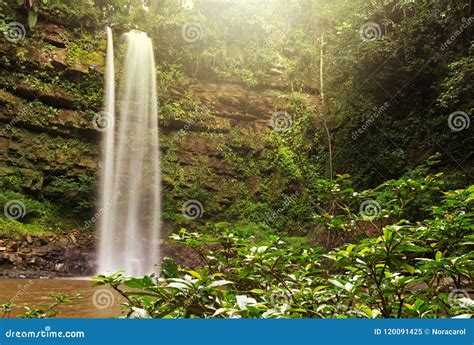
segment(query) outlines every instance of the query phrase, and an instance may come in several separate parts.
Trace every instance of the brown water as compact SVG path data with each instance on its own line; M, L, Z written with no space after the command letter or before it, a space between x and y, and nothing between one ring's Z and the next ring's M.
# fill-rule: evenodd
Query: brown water
M10 299L15 306L10 317L17 317L24 313L24 306L39 308L43 309L44 305L49 305L55 301L49 297L50 293L61 294L67 294L71 296L78 294L84 295L82 299L75 300L68 304L62 304L57 307L58 313L55 317L64 318L102 318L119 317L121 314L121 303L123 303L123 297L111 289L103 286L97 287L92 287L93 282L87 279L0 279L0 304L7 303Z

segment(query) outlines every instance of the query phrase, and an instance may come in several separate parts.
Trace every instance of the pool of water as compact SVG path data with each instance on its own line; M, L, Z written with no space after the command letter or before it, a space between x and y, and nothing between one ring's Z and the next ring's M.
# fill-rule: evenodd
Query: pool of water
M0 304L7 303L10 299L15 306L10 317L17 317L24 313L24 306L39 308L43 307L54 302L50 295L51 293L60 294L67 294L72 297L78 294L84 295L82 299L75 300L68 304L62 304L57 307L58 313L55 317L62 318L104 318L119 317L121 314L121 304L125 300L119 294L110 288L104 287L92 287L93 281L86 279L0 279ZM0 318L2 313L0 309Z

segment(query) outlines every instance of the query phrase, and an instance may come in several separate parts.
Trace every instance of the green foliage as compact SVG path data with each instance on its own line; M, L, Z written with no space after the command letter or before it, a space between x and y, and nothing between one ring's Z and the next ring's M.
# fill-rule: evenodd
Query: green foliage
M257 317L266 312L264 316L289 315L299 315L301 311L269 306L270 300L284 294L299 294L296 287L300 282L318 280L319 266L316 261L319 256L317 248L290 247L277 236L271 235L264 241L257 244L250 229L230 229L227 224L216 224L209 227L209 234L190 233L183 229L177 234L173 236L174 240L191 247L201 254L206 267L196 270L181 269L169 259L165 259L162 271L163 279L157 280L153 277L129 278L120 273L110 277L98 276L99 284L108 284L112 286L124 285L135 290L122 292L127 298L128 316L132 316L134 311L143 310L145 315L153 317ZM302 271L295 271L294 277L287 281L288 276L282 275L283 272L298 268L304 262L306 268ZM209 245L217 249L208 254L204 247ZM267 301L258 304L255 298L259 296Z
M76 225L75 221L71 220L70 217L65 217L58 206L46 200L39 201L23 194L9 191L0 192L0 205L4 211L0 215L0 233L7 234L13 236L17 234L46 234L52 232L59 232ZM15 206L10 206L10 211L5 211L9 202L13 202ZM14 217L7 217L7 215Z
M63 176L55 177L44 190L44 193L48 195L48 197L53 198L65 209L67 209L77 216L85 218L95 209L96 203L95 201L97 186L96 176L91 176L84 175L76 178Z
M54 301L50 304L45 304L39 308L35 307L27 307L29 306L24 307L25 311L21 316L23 318L48 318L55 317L58 313L57 306L64 304L69 304L76 300L83 298L83 296L79 294L71 297L65 294L57 294L51 293L50 296ZM8 315L11 311L12 304L8 304L9 309L3 309L5 310L9 310Z
M452 45L443 46L453 33L460 30L463 20L473 15L461 2L449 3L442 1L433 1L368 3L363 1L353 1L325 7L324 15L328 17L329 25L326 30L326 60L327 92L331 102L331 126L336 147L335 166L338 171L350 171L357 183L366 186L373 186L389 179L396 178L413 168L429 152L441 151L443 164L451 166L453 170L470 171L458 166L468 157L464 148L473 142L468 130L453 132L448 125L448 116L455 111L472 112L472 97L467 96L471 89L472 69L472 49L469 37L472 36L472 25L464 28ZM361 39L359 28L369 21L378 26L378 38L370 41ZM380 110L386 103L388 109Z
M173 64L169 64L165 62L158 65L156 70L157 76L157 86L161 94L167 94L172 87L178 85L180 80L184 75L179 69L179 65Z
M176 120L183 121L181 133L176 134L179 140L184 135L186 131L197 126L203 126L206 120L209 116L209 109L205 106L188 91L184 96L184 97L177 101L166 99L160 100L160 106L159 119L164 124L169 125L171 122ZM160 78L165 78L160 80L160 83L171 83L170 78L175 76L176 71L170 72L171 76L166 73L161 73Z
M473 214L465 209L472 209L472 199L474 190L472 186L466 190L446 192L441 205L433 208L430 218L415 224L405 220L384 227L383 232L380 236L363 240L356 244L349 244L327 256L335 261L336 266L346 271L332 279L332 283L339 289L341 303L360 304L360 309L371 316L381 315L385 317L435 317L462 314L472 314L474 305L468 297L465 302L452 299L448 301L445 290L464 289L467 298L467 288L473 284L474 257L472 252Z
M67 49L67 54L66 58L69 63L79 63L86 66L103 66L104 64L103 52L106 46L106 43L103 36L89 35L84 35L83 33L81 40L76 40L69 42Z
M282 175L287 176L289 181L282 181L286 183L290 182L295 179L301 178L301 173L298 166L295 161L296 159L295 155L292 151L285 147L280 147L277 153L277 165L280 170Z
M183 228L170 239L197 251L203 265L193 270L181 268L169 258L164 258L160 277L130 278L119 272L111 276L97 276L98 285L110 285L127 299L125 310L128 317L217 317L222 318L251 317L366 317L370 318L441 317L468 317L474 315L474 305L467 292L474 282L473 221L474 185L466 189L445 192L439 205L430 208L428 199L422 197L425 206L429 208L424 219L414 222L397 217L411 214L402 207L420 198L428 190L436 190L434 176L427 176L417 180L386 184L389 193L393 187L399 192L392 203L386 203L383 209L368 216L351 212L349 207L337 205L346 212L337 223L332 215L326 214L321 217L327 228L345 231L356 223L375 221L379 218L394 219L376 234L344 245L325 254L323 249L271 234L263 238L254 236L259 231L252 227L235 227L225 223L211 223L197 232L190 232ZM338 182L330 182L324 186L320 180L317 185L328 193L327 197L338 203L364 196L387 197L387 193L377 194L379 189L355 193L347 188L343 189L333 186L347 183L347 176L341 176ZM465 293L465 298L455 297L452 291ZM126 291L121 289L122 285L129 287Z
M38 1L27 7L29 28L36 27L37 12L75 29L65 38L68 64L98 67L102 72L105 37L97 32L110 24L116 33L136 29L146 31L155 43L161 124L187 129L164 141L163 168L165 185L164 217L189 228L171 236L174 241L197 252L202 262L195 270L184 269L168 258L163 261L160 277L131 278L121 273L97 277L98 285L109 285L126 298L125 312L128 317L434 317L473 316L472 300L451 298L455 289L466 291L473 283L473 189L468 148L473 145L469 130L454 132L448 126L448 115L456 111L472 114L472 25L443 49L445 42L469 14L461 2L433 1L291 1L218 3L196 0L194 11L184 11L176 0L152 1L145 7L140 0ZM204 130L212 112L189 92L177 100L175 89L187 89L189 76L211 81L239 83L251 90L270 85L277 90L268 93L276 111L286 111L292 123L283 131L271 131L260 140L238 128L206 139L216 142L224 162L231 166L231 176L222 177L217 185L207 184L210 167L200 160L199 166L177 163L192 130ZM0 201L23 200L28 211L19 221L0 217L2 232L36 232L59 228L60 209L46 201L40 202L21 194L27 190L55 201L82 218L94 208L95 177L72 175L48 176L47 181L20 171L5 171L2 188L13 191L0 194ZM31 62L28 47L37 36L31 29L26 41L15 46L15 74L2 76L1 85L13 85L12 78L39 92L48 94L61 89L74 98L74 109L98 109L102 101L102 76L90 70L77 80L64 73L53 75L48 69L26 73ZM72 169L81 152L95 153L93 144L39 135L26 144L38 150L17 150L23 163L60 161L61 168ZM205 219L231 220L231 224L184 220L180 212L183 199L199 199L205 206ZM60 112L37 101L24 106L30 125L44 127L43 114L55 119ZM366 22L376 23L381 33L375 40L364 40L359 29ZM199 23L201 38L191 43L184 40L183 31L189 23ZM429 153L443 152L436 162L413 170ZM13 11L4 12L6 5L1 3L0 26L16 18ZM328 140L333 143L334 174L328 175ZM43 309L29 309L25 315L41 318L49 314ZM325 109L320 104L320 76L325 80ZM49 54L54 48L46 45L42 53ZM4 304L4 313L10 313L11 304ZM1 64L13 66L6 56Z

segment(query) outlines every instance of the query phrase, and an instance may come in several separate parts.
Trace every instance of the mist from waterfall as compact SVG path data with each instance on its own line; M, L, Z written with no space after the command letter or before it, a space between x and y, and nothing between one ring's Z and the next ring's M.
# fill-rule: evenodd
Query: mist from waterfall
M133 31L124 35L126 51L121 72L120 90L115 104L114 57L112 33L109 27L106 32L108 36L104 114L108 123L113 124L103 133L102 150L102 164L100 184L100 236L98 250L98 273L111 273L122 269L128 274L139 276L156 272L155 265L159 263L160 221L161 217L160 192L160 158L159 153L156 76L152 42L145 32ZM119 117L115 118L115 108Z

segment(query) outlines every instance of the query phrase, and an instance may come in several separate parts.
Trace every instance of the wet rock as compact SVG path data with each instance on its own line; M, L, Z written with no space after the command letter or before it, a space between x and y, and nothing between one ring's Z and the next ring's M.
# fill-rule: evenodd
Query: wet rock
M77 229L68 234L60 235L32 235L20 236L19 239L11 238L2 241L6 244L1 247L0 254L0 276L19 277L20 272L27 277L37 277L40 271L43 276L80 276L93 274L94 268L95 254L93 248L96 238L90 234L81 234Z
M66 47L66 43L65 38L67 35L66 29L65 31L64 28L60 27L57 25L49 23L48 23L46 24L41 25L41 30L38 31L42 33L42 34L45 41L57 47L64 48Z
M75 236L73 235L75 234L70 234L69 237L71 239L72 243L77 244L77 240Z
M68 67L65 73L67 74L65 75L69 77L75 79L80 78L88 74L89 74L89 68L86 66L82 65L78 63L74 63L73 65L69 66Z
M66 61L67 50L65 49L56 49L52 51L51 60L51 64L53 67L58 69L63 70L67 69L68 65Z
M14 251L18 250L19 246L19 242L14 240L12 240L8 243L7 247L7 251L11 252Z
M15 93L21 97L28 100L33 101L38 99L44 103L50 106L61 108L74 108L75 104L74 99L63 90L58 87L54 87L50 85L48 90L38 90L38 89L22 83L18 83L15 87Z
M60 244L63 245L67 245L69 243L69 239L66 237L61 237L59 241Z
M18 254L14 253L9 255L9 260L14 266L18 266L22 264L23 260Z

